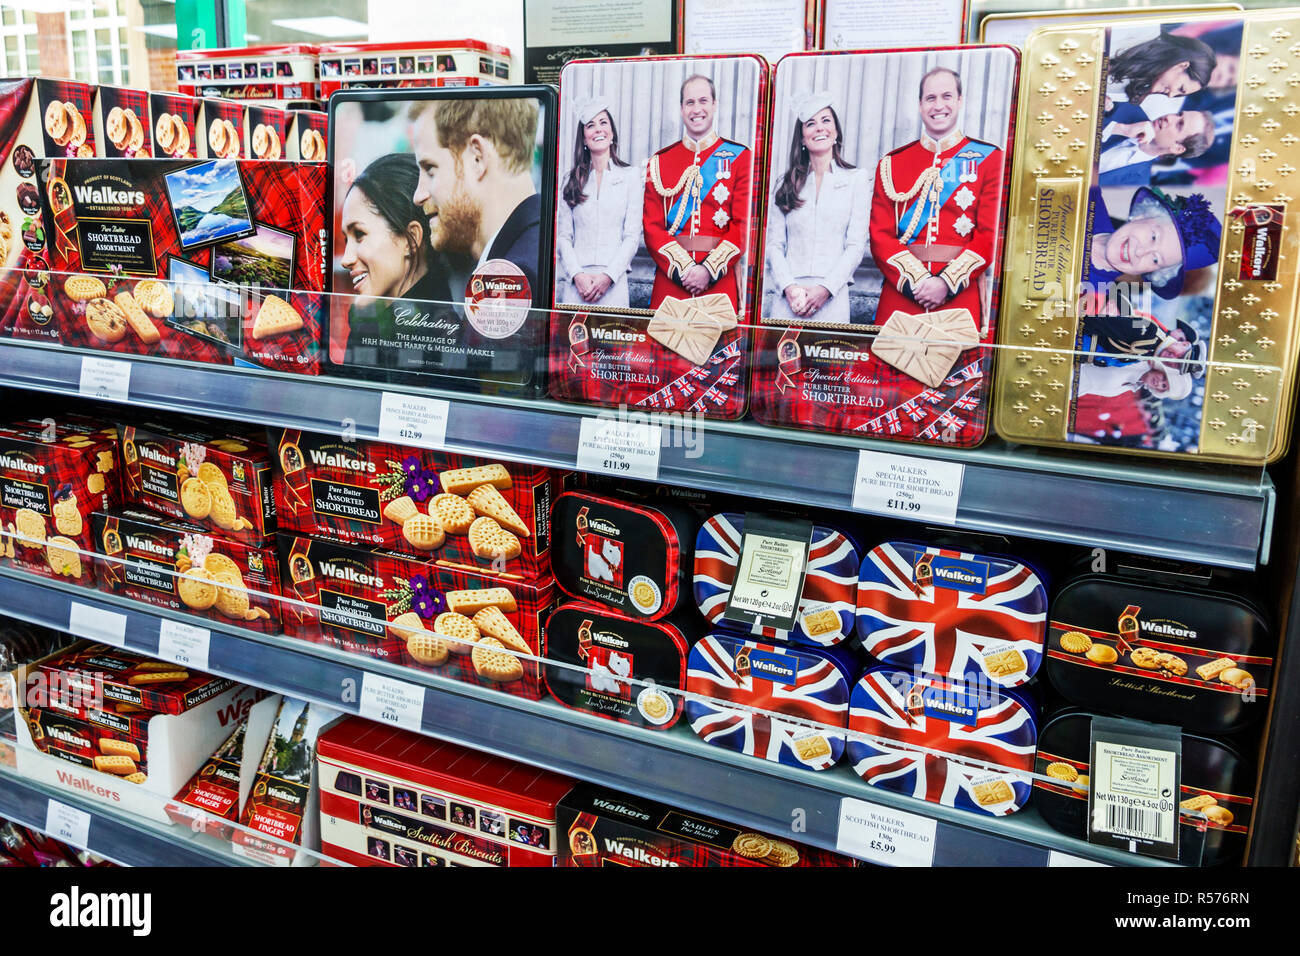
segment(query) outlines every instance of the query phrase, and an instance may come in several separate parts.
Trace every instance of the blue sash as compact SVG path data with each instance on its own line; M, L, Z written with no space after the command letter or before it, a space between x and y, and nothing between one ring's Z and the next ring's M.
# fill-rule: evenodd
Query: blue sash
M723 160L733 160L741 154L745 147L722 140L700 166L702 181L699 194L701 200L712 190L718 179ZM670 208L666 220L666 225L676 221L680 205L686 203L686 211L682 216L677 229L673 231L674 236L687 225L696 212L692 190L684 189L682 193Z
M942 208L961 185L960 177L963 166L969 162L973 162L976 168L993 153L996 147L988 144L971 141L941 167L940 175L941 191L936 208ZM917 197L898 219L897 233L900 240L906 229L905 224L911 222L918 204L929 202L928 190L922 195ZM924 239L924 230L919 229L911 241L915 242ZM928 220L929 216L923 215L922 220Z

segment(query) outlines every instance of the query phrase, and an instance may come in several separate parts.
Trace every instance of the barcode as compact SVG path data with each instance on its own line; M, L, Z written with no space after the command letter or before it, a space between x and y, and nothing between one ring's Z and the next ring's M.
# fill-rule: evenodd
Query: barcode
M1157 811L1109 804L1106 808L1106 831L1122 836L1163 841L1169 840L1164 831L1166 815Z

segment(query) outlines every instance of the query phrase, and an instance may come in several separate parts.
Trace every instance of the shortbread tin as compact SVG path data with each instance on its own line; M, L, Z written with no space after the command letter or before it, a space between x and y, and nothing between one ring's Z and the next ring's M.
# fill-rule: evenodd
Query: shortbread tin
M1046 586L1032 565L1012 558L931 547L908 541L889 541L870 550L862 561L858 586L857 633L865 649L881 661L900 668L915 668L933 675L973 681L981 679L1003 687L1021 685L1034 676L1042 662L1048 603Z
M706 743L791 766L825 771L843 755L851 689L856 668L852 657L841 648L790 647L755 641L719 631L695 643L688 658L687 689L693 696L686 701L685 716L693 731Z
M852 690L847 753L849 764L868 784L942 805L997 816L1013 813L1025 805L1030 796L1038 723L1034 704L1014 690L921 676L889 666L870 667Z

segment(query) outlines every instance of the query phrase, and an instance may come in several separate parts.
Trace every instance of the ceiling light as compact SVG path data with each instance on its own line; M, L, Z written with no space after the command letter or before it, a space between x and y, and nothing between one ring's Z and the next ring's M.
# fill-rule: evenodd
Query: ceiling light
M368 36L369 28L368 24L351 19L335 16L323 16L272 20L273 25L287 29L328 38L344 38L360 36Z

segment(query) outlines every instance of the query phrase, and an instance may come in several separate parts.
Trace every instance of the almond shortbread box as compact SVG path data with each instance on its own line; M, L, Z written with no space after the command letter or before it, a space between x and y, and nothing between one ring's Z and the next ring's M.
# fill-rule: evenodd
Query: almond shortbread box
M4 561L25 571L93 586L96 577L90 515L96 510L114 505L119 501L118 442L115 429L107 423L74 416L61 416L51 424L38 419L0 426L0 546Z
M435 561L438 565L501 572L533 579L550 576L550 510L567 473L532 465L507 463L370 441L344 441L336 437L289 430L270 432L275 468L276 505L281 529L331 538L343 543L376 546Z

